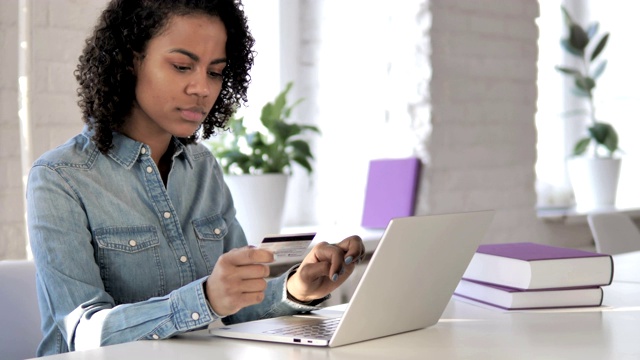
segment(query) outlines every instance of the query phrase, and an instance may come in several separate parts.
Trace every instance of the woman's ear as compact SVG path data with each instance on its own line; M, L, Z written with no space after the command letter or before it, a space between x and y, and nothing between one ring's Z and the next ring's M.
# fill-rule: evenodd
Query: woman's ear
M145 55L134 51L133 54L133 69L131 69L133 74L136 75L137 75L138 72L143 60L144 60Z

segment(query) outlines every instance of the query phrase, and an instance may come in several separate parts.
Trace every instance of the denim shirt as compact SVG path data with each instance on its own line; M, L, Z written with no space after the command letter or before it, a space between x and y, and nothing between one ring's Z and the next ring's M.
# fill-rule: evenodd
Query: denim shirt
M161 339L206 326L218 318L208 304L203 287L219 256L233 248L246 246L246 238L236 218L232 198L217 162L207 148L201 144L184 146L177 138L172 140L175 149L166 187L146 145L114 132L113 147L105 156L90 139L91 133L86 129L60 147L45 154L35 162L30 172L27 190L29 235L37 271L37 290L42 322L43 339L37 352L39 356L143 339ZM222 319L226 324L316 309L287 300L285 281L291 270L279 277L269 280L264 301Z

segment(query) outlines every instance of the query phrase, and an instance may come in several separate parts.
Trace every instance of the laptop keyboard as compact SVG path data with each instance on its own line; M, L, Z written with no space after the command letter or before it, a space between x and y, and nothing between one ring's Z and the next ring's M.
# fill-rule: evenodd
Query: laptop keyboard
M335 331L340 321L340 318L332 318L330 319L324 319L312 324L305 324L288 326L281 328L266 331L263 333L269 334L293 336L304 338L330 338Z

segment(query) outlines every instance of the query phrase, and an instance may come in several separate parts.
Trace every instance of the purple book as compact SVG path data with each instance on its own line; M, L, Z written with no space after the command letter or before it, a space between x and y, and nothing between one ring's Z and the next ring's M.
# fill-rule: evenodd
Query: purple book
M420 166L420 161L416 158L405 158L403 159L379 159L370 161L367 182L362 222L362 226L368 228L385 228L392 218L410 216L414 214L415 196Z
M519 243L491 244L479 246L463 276L465 279L519 289L541 289L570 288L609 285L613 278L613 260L610 255L581 250L531 243L523 242Z
M518 243L490 244L480 245L477 250L478 253L481 253L518 259L526 261L564 259L586 257L600 257L609 255L576 249L559 247L528 242L520 242Z
M509 310L516 310L550 308L581 307L601 306L604 295L601 287L588 287L564 289L528 290L520 290L501 286L482 283L462 279L459 283L454 293L457 296L476 301L486 304Z

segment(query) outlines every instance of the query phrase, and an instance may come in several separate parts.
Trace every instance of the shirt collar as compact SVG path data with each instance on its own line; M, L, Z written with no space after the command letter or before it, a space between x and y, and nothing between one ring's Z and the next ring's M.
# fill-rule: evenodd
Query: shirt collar
M144 156L150 156L150 148L145 144L132 139L114 130L113 133L112 148L108 151L107 155L121 165L129 169L133 166L139 157ZM191 150L175 137L171 137L175 150L173 155L173 159L179 156L183 156L187 161L191 169L193 169L193 164ZM89 130L86 124L82 133L90 139L93 137L93 131Z

